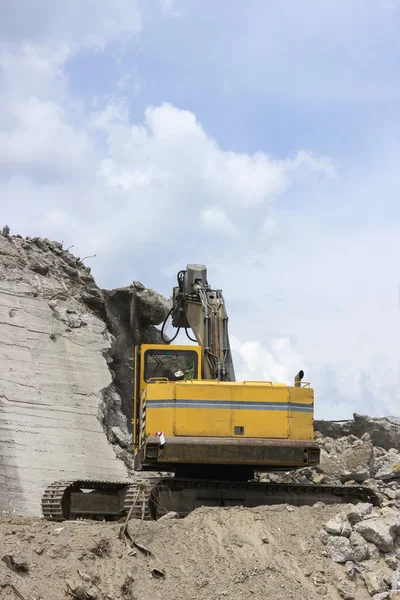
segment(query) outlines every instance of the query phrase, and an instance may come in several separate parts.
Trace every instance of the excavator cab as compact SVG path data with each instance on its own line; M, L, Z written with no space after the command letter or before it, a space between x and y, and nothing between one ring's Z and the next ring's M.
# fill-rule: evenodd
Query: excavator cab
M149 348L145 351L143 359L144 361L144 376L143 378L146 383L152 380L165 379L172 381L186 380L186 378L194 379L198 379L198 353L190 349L177 349L173 347L156 348Z

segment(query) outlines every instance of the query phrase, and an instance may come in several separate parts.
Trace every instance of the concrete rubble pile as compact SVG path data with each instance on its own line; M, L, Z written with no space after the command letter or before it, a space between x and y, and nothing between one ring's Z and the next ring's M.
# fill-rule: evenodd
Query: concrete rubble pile
M159 341L161 335L156 327L169 312L169 301L138 282L120 290L107 291L98 288L88 266L82 260L63 248L63 243L46 239L12 236L5 227L0 237L0 431L0 514L39 515L42 489L54 480L99 477L127 479L128 471L123 459L130 466L131 454L125 450L131 439L129 428L132 408L133 343Z
M312 484L321 484L341 486L360 484L374 490L382 503L400 508L400 426L394 418L373 418L354 415L359 423L364 422L364 427L359 429L360 437L348 432L348 422L344 422L342 430L335 422L335 437L323 436L321 430L327 430L332 433L331 422L317 421L315 425L315 438L321 447L321 455L320 464L314 468L305 468L281 474L270 474L262 476L262 480L287 483ZM368 430L373 431L376 422L380 431L379 440L382 445L374 445L371 435ZM385 423L387 432L385 436ZM342 436L343 431L347 434Z
M395 418L374 418L355 414L353 421L334 423L320 421L315 424L317 430L315 436L321 448L321 461L318 467L280 474L270 474L261 478L277 482L308 484L322 484L342 486L359 484L375 490L381 506L375 507L367 503L346 506L335 518L328 521L321 533L321 540L325 546L324 555L343 566L343 576L338 580L337 591L344 600L355 600L360 587L365 587L370 596L376 600L400 600L400 451L400 420Z
M389 600L400 599L400 514L398 509L388 505L378 508L366 503L360 503L354 506L348 505L343 512L327 522L321 534L321 540L326 547L325 555L329 557L335 562L343 565L343 577L338 584L338 591L345 600L354 600L358 589L363 582L372 598L376 600Z

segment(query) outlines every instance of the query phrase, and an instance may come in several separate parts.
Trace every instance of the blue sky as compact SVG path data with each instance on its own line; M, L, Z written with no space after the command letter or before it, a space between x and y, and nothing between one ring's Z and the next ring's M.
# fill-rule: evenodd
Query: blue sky
M67 3L16 1L0 10L0 198L3 219L14 232L63 240L82 256L96 254L90 265L101 287L124 286L135 278L169 296L176 272L190 262L206 262L211 284L223 288L228 305L238 377L289 381L303 367L315 390L317 417L346 418L353 413L398 414L400 374L397 344L400 312L399 289L399 121L400 3L396 0L340 0L334 1L202 0L71 0Z

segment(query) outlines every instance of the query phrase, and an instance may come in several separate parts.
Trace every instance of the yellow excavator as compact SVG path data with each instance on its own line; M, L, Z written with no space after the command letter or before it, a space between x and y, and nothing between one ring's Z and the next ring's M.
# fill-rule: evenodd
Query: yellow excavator
M343 486L280 484L260 481L259 474L274 471L287 471L320 464L320 448L313 438L314 394L302 371L295 375L293 385L263 381L236 382L228 332L228 317L222 291L209 287L205 265L189 264L185 270L179 272L173 294L172 308L161 329L163 344L144 344L134 348L134 388L133 445L135 469L141 475L133 481L57 481L47 487L42 498L43 517L52 520L84 518L117 519L127 515L155 520L171 510L184 517L198 506L255 506L265 504L288 503L295 505L312 504L318 501L329 503L367 501L377 505L378 500L373 491L361 486ZM170 315L177 331L172 341L164 336L165 325ZM192 343L188 345L171 344L183 328ZM142 477L143 472L149 472L149 477Z

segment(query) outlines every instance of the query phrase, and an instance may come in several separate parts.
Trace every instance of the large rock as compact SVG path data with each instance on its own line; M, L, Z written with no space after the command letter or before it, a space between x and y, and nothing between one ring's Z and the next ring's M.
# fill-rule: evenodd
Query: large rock
M105 309L102 295L85 265L77 258L62 250L61 244L37 238L33 240L0 236L0 512L14 512L25 515L39 515L43 488L55 480L92 477L123 478L128 474L124 464L118 460L105 435L102 422L104 392L112 387L112 377L106 360L112 349L112 338L103 319ZM120 413L121 425L125 420Z
M134 346L146 343L162 343L160 332L153 324L161 322L168 315L169 305L167 300L152 290L147 290L137 281L133 286L112 290L103 290L108 326L114 337L113 353L111 368L114 373L114 380L122 400L122 408L128 422L128 428L132 430L131 422L133 417L133 411L132 392L134 384L134 366L133 362Z
M347 520L352 524L356 523L363 520L368 514L371 514L373 507L373 505L369 503L359 503L356 505L350 505L346 512Z
M354 529L357 533L361 534L366 540L374 544L383 552L388 552L392 551L394 546L393 543L395 538L400 532L400 516L388 515L388 516L369 519L355 524Z
M172 302L154 290L147 288L139 282L132 282L132 290L136 298L138 315L142 322L147 325L159 325L165 320L172 306Z
M400 455L398 451L394 449L392 449L383 455L376 458L374 462L374 469L373 474L376 479L384 480L388 480L396 477L400 477Z
M332 560L338 563L344 563L348 561L352 561L354 557L353 549L348 538L336 536L328 536L326 542L326 546L328 555L332 558Z

